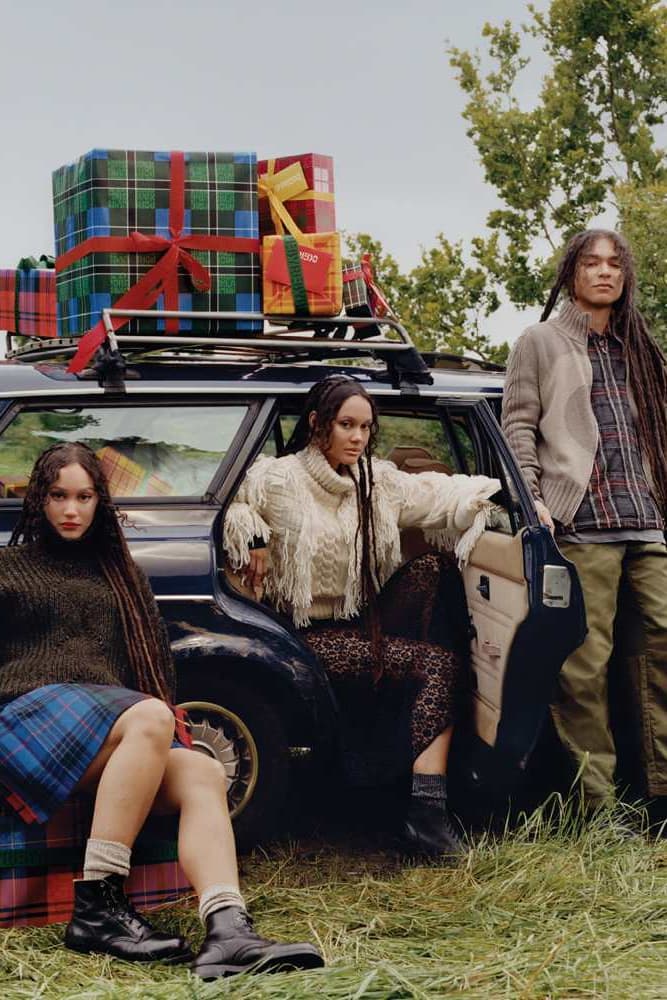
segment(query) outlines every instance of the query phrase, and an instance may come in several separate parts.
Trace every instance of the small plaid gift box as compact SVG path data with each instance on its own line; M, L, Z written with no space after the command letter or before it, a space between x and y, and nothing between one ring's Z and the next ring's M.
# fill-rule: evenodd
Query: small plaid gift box
M371 254L364 254L358 264L347 266L343 269L343 303L346 315L353 317L381 317L394 314L384 295L376 283L373 272ZM369 325L359 329L359 334L362 338L379 335L381 330L375 325Z
M70 920L73 908L73 879L80 877L86 840L89 835L92 807L87 800L76 798L68 800L46 824L26 824L5 807L0 816L0 927L48 924ZM176 826L171 818L151 817L146 823L133 849L133 865L124 889L136 907L143 909L174 900L191 891L187 880L176 860Z
M102 308L248 312L261 310L256 161L255 153L214 153L96 150L53 172L58 328L62 336L91 334L80 348L81 356L71 370L80 370L105 337L100 321ZM255 329L259 325L250 321L223 322L209 319L148 321L114 318L114 326L128 328L123 332L218 333L222 329Z
M266 313L278 315L313 315L334 316L340 313L342 306L342 278L340 237L338 233L310 234L299 242L292 236L268 236L263 238L263 278L264 308Z
M43 254L39 261L35 258L26 258L19 262L18 268L14 270L0 269L0 329L25 336L34 336L52 338L57 336L56 313L56 278L52 259Z
M308 153L258 161L259 191L260 235L283 234L287 228L293 235L297 235L285 221L283 212L287 214L298 231L306 233L327 233L336 230L334 192L333 158L322 154Z
M367 311L355 313L357 315L363 315L372 316L368 299L368 291L361 268L357 265L343 267L343 305L348 315L356 315L350 311L364 309Z

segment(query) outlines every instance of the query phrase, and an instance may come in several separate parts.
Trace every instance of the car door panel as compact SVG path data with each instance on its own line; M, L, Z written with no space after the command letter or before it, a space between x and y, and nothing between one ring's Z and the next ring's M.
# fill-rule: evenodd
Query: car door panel
M509 516L504 517L503 530L486 530L462 572L472 627L471 662L473 697L472 723L475 736L491 755L488 759L511 769L523 766L535 745L550 702L558 672L567 656L582 642L586 632L583 599L575 568L560 553L548 530L539 525L531 496L515 459L492 412L485 402L442 401L443 421L451 428L466 428L469 438L466 471L500 478L502 485L501 503ZM558 572L565 576L570 599L552 599L548 582Z
M529 611L528 589L523 568L523 553L520 535L509 536L487 531L482 535L463 573L464 584L473 633L471 645L471 666L473 677L473 709L477 732L482 739L492 747L495 743L502 706L503 683L509 655L518 626L526 619Z

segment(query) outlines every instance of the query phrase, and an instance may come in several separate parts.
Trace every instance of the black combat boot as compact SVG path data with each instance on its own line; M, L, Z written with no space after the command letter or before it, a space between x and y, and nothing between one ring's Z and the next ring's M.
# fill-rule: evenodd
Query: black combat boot
M192 971L206 981L247 971L255 972L282 971L319 968L324 965L323 958L314 946L308 943L288 944L264 939L254 932L251 918L243 908L236 906L229 906L211 913L206 920L206 936L199 953L192 964Z
M95 952L108 954L125 960L146 962L159 961L175 964L191 960L192 953L186 941L182 938L157 931L135 910L123 891L123 876L113 874L99 880L75 880L75 902L74 913L65 933L65 946L73 950L84 953Z
M412 795L402 830L402 838L404 845L410 853L434 858L459 857L467 852L467 848L461 836L461 830L457 828L448 811L445 803L427 799Z

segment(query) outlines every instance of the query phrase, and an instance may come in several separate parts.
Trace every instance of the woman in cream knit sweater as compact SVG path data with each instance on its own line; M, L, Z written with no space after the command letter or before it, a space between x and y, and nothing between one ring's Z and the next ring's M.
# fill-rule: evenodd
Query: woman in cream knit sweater
M438 556L424 556L401 570L400 530L411 527L421 528L435 548L454 550L461 564L466 560L486 524L491 496L501 487L496 479L426 472L416 475L400 472L392 463L371 458L378 426L375 403L358 382L345 376L333 376L314 385L283 457L257 459L227 512L223 539L229 561L255 587L263 584L266 596L278 610L288 613L334 679L368 679L379 693L382 685L413 680L420 688L411 710L413 791L403 833L412 846L427 854L459 854L463 847L447 811L445 773L461 678L460 662L454 653L431 641L431 617L441 565Z

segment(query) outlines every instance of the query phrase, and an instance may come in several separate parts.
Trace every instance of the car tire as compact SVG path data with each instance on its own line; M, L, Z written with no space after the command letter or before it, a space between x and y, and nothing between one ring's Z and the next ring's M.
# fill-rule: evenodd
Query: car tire
M189 684L179 705L187 711L192 726L193 744L196 749L221 762L227 774L228 801L238 847L246 848L275 837L280 831L289 783L289 749L283 723L274 706L236 680L220 678L213 682L209 679Z

